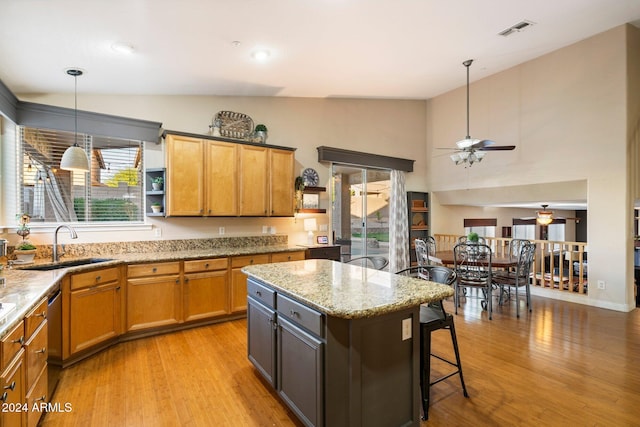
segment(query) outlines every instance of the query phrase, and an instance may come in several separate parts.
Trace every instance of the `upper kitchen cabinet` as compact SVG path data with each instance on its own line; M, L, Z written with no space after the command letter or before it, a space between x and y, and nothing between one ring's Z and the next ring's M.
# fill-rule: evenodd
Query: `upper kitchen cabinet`
M166 131L164 136L166 140L167 169L166 208L167 216L294 216L294 150L290 148L238 142L224 138L216 138L170 131Z
M166 216L202 216L204 212L204 146L201 139L177 135L169 135L166 139L166 159L167 167L166 172L167 176L166 183Z

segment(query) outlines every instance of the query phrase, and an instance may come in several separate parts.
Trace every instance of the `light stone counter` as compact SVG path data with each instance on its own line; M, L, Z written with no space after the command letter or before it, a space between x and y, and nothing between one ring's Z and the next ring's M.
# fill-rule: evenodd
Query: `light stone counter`
M373 317L417 306L421 304L440 300L453 295L453 289L449 286L349 264L345 264L333 261L314 259L310 260L247 266L242 269L244 273L270 285L277 291L287 295L330 316L346 319L352 319Z

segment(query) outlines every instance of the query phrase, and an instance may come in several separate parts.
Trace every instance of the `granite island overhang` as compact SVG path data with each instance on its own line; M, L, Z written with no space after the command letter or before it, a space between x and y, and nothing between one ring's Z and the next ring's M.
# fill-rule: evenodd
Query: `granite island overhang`
M305 425L350 426L391 426L420 425L419 369L420 363L419 305L453 296L453 289L449 286L328 260L307 260L244 267L242 271L248 275L248 356L252 363Z

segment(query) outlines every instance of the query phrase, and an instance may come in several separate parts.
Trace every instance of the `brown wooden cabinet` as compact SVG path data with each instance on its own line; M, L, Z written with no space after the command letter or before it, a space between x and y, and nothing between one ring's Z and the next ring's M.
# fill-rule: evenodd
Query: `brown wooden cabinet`
M307 248L306 253L306 259L326 259L330 260L341 261L340 245L332 245L330 246L319 246L311 247Z
M62 284L63 304L63 359L82 351L88 349L115 338L121 333L122 305L121 276L119 267L111 267L72 275L64 279Z
M238 171L237 144L218 141L204 141L205 147L205 170L204 174L205 196L205 210L204 214L207 216L234 216L238 215Z
M166 145L166 212L168 216L294 216L294 151L290 149L243 143L172 133L165 133Z
M199 320L229 314L229 303L228 258L218 258L216 259L208 259L188 261L184 261L184 286L183 290L184 312L184 321Z
M180 323L182 318L181 307L181 292L180 261L160 263L134 264L128 266L127 280L126 327L127 332Z
M26 418L28 427L35 427L38 423L42 415L42 411L32 409L40 402L45 402L49 401L49 396L47 396L47 379L48 335L48 324L46 316L47 312L47 299L43 299L36 307L29 312L25 318L25 337L24 352L26 402L28 410Z
M27 411L25 395L26 394L24 360L24 351L21 347L5 368L4 365L0 378L0 385L2 392L0 396L0 401L3 409L0 413L0 426L5 426L18 427L26 425L27 415ZM23 321L18 325L23 328Z
M259 255L243 256L231 257L231 304L230 308L232 313L243 311L246 311L247 307L247 276L241 272L241 268L248 265L253 265L269 263L270 261L270 254L261 254Z
M294 192L294 153L290 151L275 149L270 149L269 156L269 181L270 179L269 194L270 207L269 216L293 216L295 207Z
M194 138L178 135L169 135L166 139L166 160L167 164L166 177L166 210L167 216L202 216L204 212L204 147L201 139Z

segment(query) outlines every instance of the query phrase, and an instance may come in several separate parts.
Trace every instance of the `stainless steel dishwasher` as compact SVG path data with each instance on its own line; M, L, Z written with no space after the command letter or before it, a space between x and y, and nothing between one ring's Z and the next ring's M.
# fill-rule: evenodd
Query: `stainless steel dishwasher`
M62 368L62 319L61 292L58 287L49 294L48 301L47 317L48 321L48 348L49 350L47 364L48 362L48 395L50 401L59 381Z

